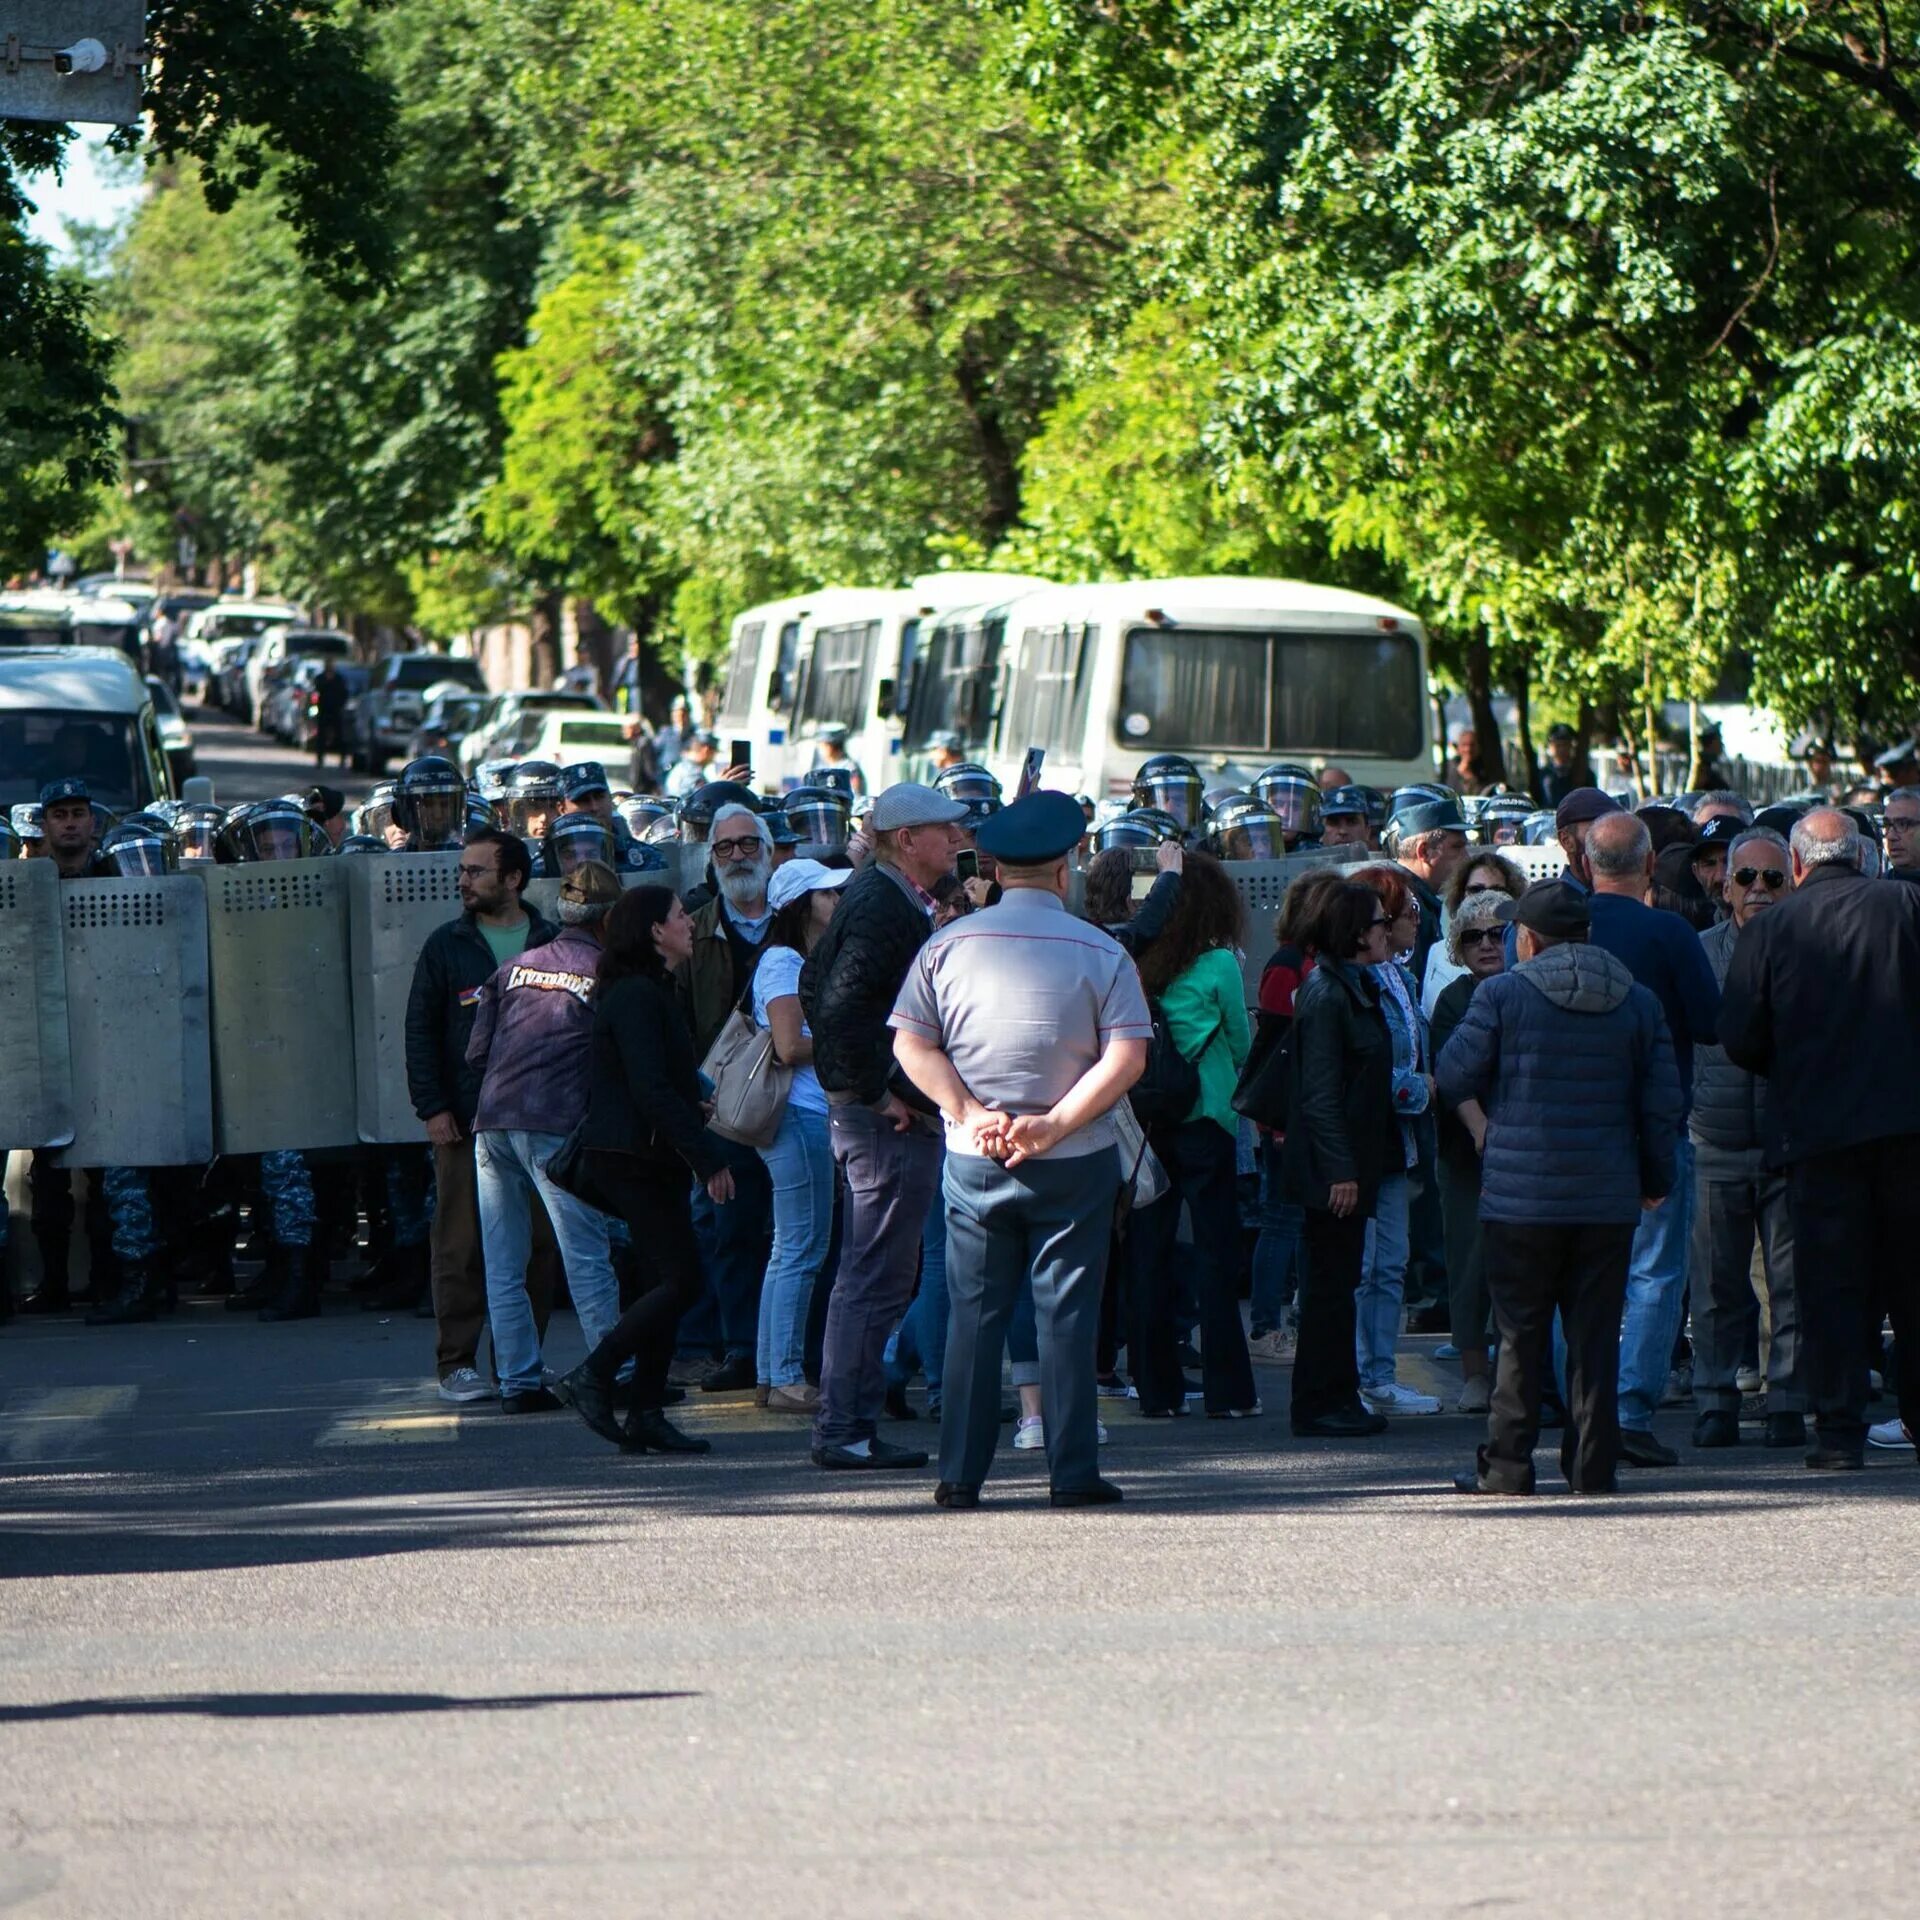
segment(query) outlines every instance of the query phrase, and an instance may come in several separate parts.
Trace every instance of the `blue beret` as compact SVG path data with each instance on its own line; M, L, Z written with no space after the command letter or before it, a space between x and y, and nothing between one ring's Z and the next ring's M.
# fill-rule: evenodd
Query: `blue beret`
M90 803L92 798L87 782L78 776L69 776L47 782L40 790L39 803L43 808L59 803L75 801Z
M993 858L1014 866L1039 866L1066 856L1087 833L1087 822L1078 801L1070 794L1042 789L1018 800L982 822L975 835L979 849Z

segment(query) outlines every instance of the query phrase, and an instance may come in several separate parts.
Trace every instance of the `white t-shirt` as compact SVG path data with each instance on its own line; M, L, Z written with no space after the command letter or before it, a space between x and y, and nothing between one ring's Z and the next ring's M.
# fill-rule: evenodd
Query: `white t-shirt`
M751 1005L756 1024L763 1029L769 1027L768 1004L773 999L798 995L803 956L790 947L778 945L764 949L754 973ZM811 1064L803 1064L794 1069L788 1104L799 1111L827 1115L828 1102ZM803 1017L802 1034L811 1038Z

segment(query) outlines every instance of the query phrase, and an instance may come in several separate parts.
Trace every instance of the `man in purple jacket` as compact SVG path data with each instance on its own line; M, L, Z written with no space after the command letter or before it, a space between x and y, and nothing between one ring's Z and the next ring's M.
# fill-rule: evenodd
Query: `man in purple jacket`
M622 891L611 868L587 861L566 878L558 896L559 937L504 964L481 989L467 1059L483 1073L474 1125L476 1175L488 1305L504 1413L549 1411L562 1405L544 1383L540 1340L525 1283L531 1243L532 1204L536 1193L551 1220L584 1338L591 1351L620 1317L606 1217L550 1183L545 1165L586 1112L601 924Z

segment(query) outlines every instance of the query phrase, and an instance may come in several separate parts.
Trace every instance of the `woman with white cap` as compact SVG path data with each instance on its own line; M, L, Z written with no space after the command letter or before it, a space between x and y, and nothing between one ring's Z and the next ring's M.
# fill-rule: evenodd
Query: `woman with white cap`
M832 1226L834 1175L827 1100L812 1066L813 1046L799 997L799 976L806 956L831 919L851 871L831 869L812 859L793 859L773 872L766 891L773 918L753 977L751 1006L756 1025L772 1031L777 1058L794 1072L786 1106L775 1140L759 1150L774 1190L772 1249L759 1304L757 1378L770 1410L812 1414L819 1392L804 1380L803 1351L812 1292L828 1250Z

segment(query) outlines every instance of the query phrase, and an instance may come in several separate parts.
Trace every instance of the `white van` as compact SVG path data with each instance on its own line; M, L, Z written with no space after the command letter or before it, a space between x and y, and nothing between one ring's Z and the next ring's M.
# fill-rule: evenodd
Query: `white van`
M118 814L173 796L169 770L148 688L135 665L116 649L62 645L58 647L10 648L0 653L0 817L14 804L36 801L44 784L60 776L77 776L87 781L94 800Z
M1045 785L1099 798L1128 793L1138 764L1155 753L1179 753L1193 760L1211 784L1246 781L1276 760L1341 766L1359 783L1385 788L1435 777L1425 629L1415 616L1389 603L1345 590L1282 580L1194 578L1055 587L962 610L934 623L912 691L904 739L905 777L924 776L931 734L951 728L1011 791L1030 746L1046 749Z
M995 593L1002 598L1045 584L1027 576L955 571L918 576L905 588L831 588L750 609L735 620L727 679L716 724L724 759L734 738L751 742L757 785L777 791L804 783L813 766L819 734L830 725L849 729L848 756L863 770L871 793L902 777L902 747L907 701L928 623L950 609Z

